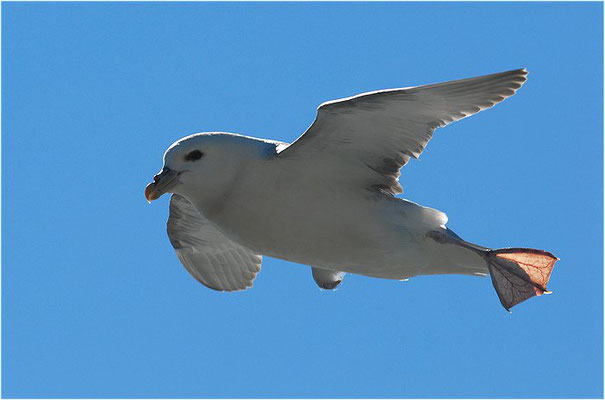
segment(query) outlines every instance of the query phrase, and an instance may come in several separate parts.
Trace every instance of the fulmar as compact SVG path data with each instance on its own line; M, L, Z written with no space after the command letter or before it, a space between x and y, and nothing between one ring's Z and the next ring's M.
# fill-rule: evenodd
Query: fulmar
M165 193L172 193L167 228L168 235L179 259L192 276L207 287L220 291L237 291L249 288L260 270L263 255L311 266L312 275L318 286L324 289L336 289L346 273L386 279L403 280L414 276L441 274L489 275L501 303L506 310L528 299L548 292L546 286L557 258L548 251L525 248L488 248L465 241L446 226L448 219L444 213L398 197L402 190L399 180L400 170L412 158L418 158L438 128L489 108L513 95L526 82L527 70L520 69L484 76L422 86L376 91L324 103L318 107L316 121L292 144L220 132L199 133L177 140L164 154L163 167L144 191L149 203Z

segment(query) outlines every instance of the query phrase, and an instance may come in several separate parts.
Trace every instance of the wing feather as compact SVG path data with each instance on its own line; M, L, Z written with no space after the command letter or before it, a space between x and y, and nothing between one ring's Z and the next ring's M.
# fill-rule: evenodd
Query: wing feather
M527 72L524 68L485 76L422 86L372 92L324 103L319 107L315 121L298 139L279 153L278 157L305 160L307 165L329 165L333 173L332 179L362 186L371 190L393 194L401 193L402 189L398 181L400 169L412 158L418 158L431 139L435 129L485 110L513 95L526 81Z
M182 196L176 194L171 196L170 209L170 215L167 225L167 233L180 261L191 275L198 281L209 288L220 291L233 291L244 290L250 287L261 267L262 257L255 254L250 250L229 239L204 218L192 204Z

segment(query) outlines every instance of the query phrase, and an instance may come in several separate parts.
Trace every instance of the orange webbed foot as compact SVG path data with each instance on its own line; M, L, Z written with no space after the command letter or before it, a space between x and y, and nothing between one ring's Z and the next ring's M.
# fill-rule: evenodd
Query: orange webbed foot
M519 248L491 250L487 256L488 266L494 287L504 308L510 312L510 308L532 297L550 293L546 288L555 264L559 259L549 252L540 250Z

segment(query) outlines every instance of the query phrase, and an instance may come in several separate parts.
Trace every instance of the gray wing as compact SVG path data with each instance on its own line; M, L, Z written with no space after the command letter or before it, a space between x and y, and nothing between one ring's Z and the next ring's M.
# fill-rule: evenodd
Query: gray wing
M304 162L312 170L316 165L316 173L325 177L331 173L332 180L392 194L402 193L402 189L398 181L400 168L406 164L410 157L418 158L431 138L435 129L469 116L491 107L514 94L526 80L527 70L520 69L484 76L430 85L365 93L353 97L327 102L319 107L315 121L301 137L279 153L279 157L296 159Z
M179 259L191 275L202 284L212 289L220 291L233 291L244 290L252 286L254 280L261 267L262 257L229 239L218 230L186 199L182 196L175 194L171 196L170 207L170 214L167 224L167 233Z

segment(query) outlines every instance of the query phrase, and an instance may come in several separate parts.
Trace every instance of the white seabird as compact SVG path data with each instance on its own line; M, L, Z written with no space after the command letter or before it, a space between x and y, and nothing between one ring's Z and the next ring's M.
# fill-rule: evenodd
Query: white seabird
M447 216L442 212L396 197L402 190L398 180L401 168L412 158L418 158L431 138L435 129L489 108L515 93L526 80L527 70L521 69L484 76L430 85L372 92L321 104L312 125L292 144L254 138L228 133L200 133L180 139L165 152L163 169L144 190L149 203L167 192L172 193L167 231L179 259L190 273L202 284L218 291L244 290L251 286L260 268L263 255L312 266L312 275L319 286L328 290L337 287L345 273L400 280L420 275L445 274L490 275L502 305L507 309L529 298L547 293L546 285L557 258L547 251L521 248L490 249L464 241L446 226Z

